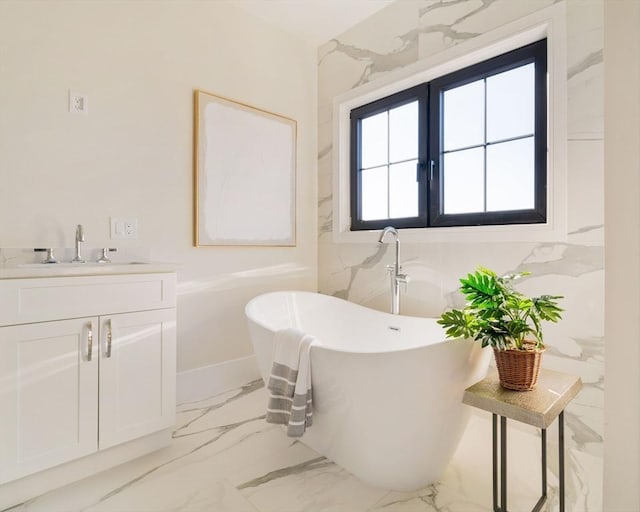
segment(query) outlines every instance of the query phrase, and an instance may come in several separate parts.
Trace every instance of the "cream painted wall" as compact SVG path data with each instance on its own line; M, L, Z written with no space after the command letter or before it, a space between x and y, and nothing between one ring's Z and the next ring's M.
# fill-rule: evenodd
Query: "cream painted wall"
M605 393L604 509L609 512L640 511L640 374L638 367L640 360L640 214L640 82L640 3L634 0L605 1L604 19L605 37L605 177L605 213L606 235L605 241L606 301L605 331L608 342L605 364L606 385Z
M72 246L76 223L84 224L87 247L115 246L123 249L142 248L153 260L178 262L178 371L182 371L252 354L243 316L244 303L262 291L285 288L316 289L316 213L316 49L225 3L183 0L179 2L31 1L0 1L0 247ZM296 119L298 123L297 202L298 240L296 248L193 248L192 154L193 91L196 87ZM109 216L137 217L140 237L134 241L109 240ZM89 96L88 116L67 113L69 88Z

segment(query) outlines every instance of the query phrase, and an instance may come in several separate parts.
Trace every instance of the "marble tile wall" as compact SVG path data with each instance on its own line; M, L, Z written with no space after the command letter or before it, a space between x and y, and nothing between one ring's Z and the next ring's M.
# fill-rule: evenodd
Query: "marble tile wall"
M519 287L525 293L557 293L563 295L564 319L560 324L547 326L545 333L548 348L543 364L549 368L580 375L585 387L567 411L569 461L576 476L572 510L599 510L598 496L602 484L601 465L603 438L604 357L604 333L603 82L603 0L560 0L566 2L567 18L568 166L568 237L564 243L402 244L403 268L412 280L402 299L402 313L411 315L437 316L446 308L460 303L457 278L481 264L501 272L527 270L534 274ZM332 104L334 97L362 84L374 81L390 72L557 2L549 0L403 0L389 6L319 49L319 133L319 199L319 288L321 292L383 310L388 308L388 283L384 265L391 261L392 254L387 245L334 243L332 239Z

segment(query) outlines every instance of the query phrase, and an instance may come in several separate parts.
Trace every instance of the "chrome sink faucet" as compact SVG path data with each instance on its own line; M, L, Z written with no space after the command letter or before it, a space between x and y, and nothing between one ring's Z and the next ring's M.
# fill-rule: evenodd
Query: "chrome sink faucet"
M391 314L399 314L400 292L400 284L404 282L405 286L409 281L409 277L406 275L401 273L402 268L399 263L400 251L400 243L398 231L393 227L389 226L384 228L377 243L382 244L387 234L391 234L394 238L395 242L395 261L394 265L388 265L385 267L390 273L391 299Z
M73 263L87 263L81 256L80 243L85 241L83 226L79 224L76 229L75 240L75 257L70 261Z

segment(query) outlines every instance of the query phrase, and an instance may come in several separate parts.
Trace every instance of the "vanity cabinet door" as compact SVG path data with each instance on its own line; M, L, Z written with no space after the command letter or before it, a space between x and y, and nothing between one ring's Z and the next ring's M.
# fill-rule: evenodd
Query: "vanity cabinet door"
M176 374L175 309L160 310L129 313L100 317L100 374L99 449L105 449L120 443L172 426L175 421L175 382Z
M0 327L0 484L85 455L96 451L98 372L98 317Z

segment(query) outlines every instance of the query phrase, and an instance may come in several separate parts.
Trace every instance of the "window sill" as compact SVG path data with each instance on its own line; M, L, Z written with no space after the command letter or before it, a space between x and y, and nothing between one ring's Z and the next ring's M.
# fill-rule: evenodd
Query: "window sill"
M402 243L495 243L518 242L567 242L567 232L563 225L554 227L549 224L523 225L487 226L467 226L444 228L414 228L398 229ZM334 243L375 243L378 239L381 230L352 231L346 230L334 230L333 237Z

